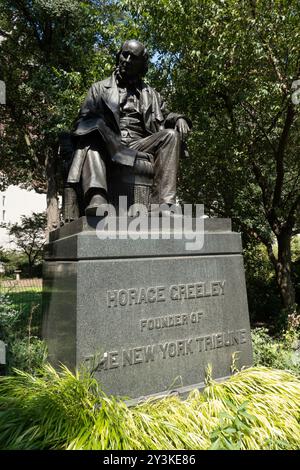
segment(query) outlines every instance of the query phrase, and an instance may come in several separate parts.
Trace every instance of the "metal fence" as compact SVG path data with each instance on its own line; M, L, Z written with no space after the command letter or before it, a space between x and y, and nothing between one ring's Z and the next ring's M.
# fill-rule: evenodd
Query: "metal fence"
M32 279L23 279L15 280L17 279L10 280L6 280L8 279L2 280L0 278L0 288L1 292L5 290L14 289L20 291L25 291L30 289L37 290L41 290L42 288L42 279L38 278L34 278Z
M35 279L5 280L0 280L0 311L4 308L18 312L25 321L34 314L37 323L40 323L42 312L42 279L35 278Z
M41 303L42 299L42 279L35 278L35 279L6 280L0 280L0 296L7 295L12 300L14 304L18 305L19 304L21 305L25 303L37 302Z
M22 340L26 339L26 344L34 338L41 338L42 320L42 279L34 278L36 279L22 279L8 280L0 279L0 375L3 373L5 361L14 367L22 368L30 356L22 350ZM21 341L17 350L9 350L9 346L16 344L15 341Z

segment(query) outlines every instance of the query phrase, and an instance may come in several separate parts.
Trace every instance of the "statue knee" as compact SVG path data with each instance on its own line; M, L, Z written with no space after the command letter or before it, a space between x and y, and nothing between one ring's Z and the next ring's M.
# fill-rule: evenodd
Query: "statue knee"
M166 129L165 130L166 134L166 138L170 139L171 140L178 140L180 137L180 135L178 131L172 128L168 128Z

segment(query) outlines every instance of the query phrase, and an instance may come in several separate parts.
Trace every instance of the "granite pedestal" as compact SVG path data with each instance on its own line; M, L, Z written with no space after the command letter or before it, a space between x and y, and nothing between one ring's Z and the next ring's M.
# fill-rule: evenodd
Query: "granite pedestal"
M211 364L213 378L222 380L230 375L233 354L237 352L238 366L249 366L252 362L250 330L240 234L231 231L231 222L227 219L204 219L204 245L196 250L186 250L186 237L179 239L163 239L161 230L158 239L98 239L95 228L100 219L83 217L53 232L45 251L44 274L44 336L48 345L49 359L55 367L62 362L73 369L83 363L95 365L95 376L105 392L123 397L136 398L176 391L183 394L196 387L202 388L205 377L205 369Z

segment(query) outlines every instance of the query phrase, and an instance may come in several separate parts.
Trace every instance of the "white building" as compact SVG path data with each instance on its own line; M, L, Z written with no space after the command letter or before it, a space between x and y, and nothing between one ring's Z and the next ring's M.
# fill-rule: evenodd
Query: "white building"
M6 191L0 193L0 224L7 223L15 223L21 221L21 215L29 216L34 212L42 212L46 210L46 194L39 194L33 191L29 191L22 189L17 186L9 186ZM0 228L0 247L5 248L10 248L14 247L10 243L10 238L6 228Z

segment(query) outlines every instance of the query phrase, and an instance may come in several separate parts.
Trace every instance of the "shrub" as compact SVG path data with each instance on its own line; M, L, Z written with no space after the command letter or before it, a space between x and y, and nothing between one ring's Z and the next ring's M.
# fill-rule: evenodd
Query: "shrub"
M273 269L267 255L265 248L260 244L254 243L250 243L245 240L244 256L247 291L251 324L253 325L262 322L270 324L275 322L281 310L281 304Z
M282 308L277 284L273 267L269 259L264 245L250 240L244 235L243 245L244 247L244 259L249 309L251 324L256 325L263 322L278 332L283 328L287 328L287 317L290 312ZM291 307L291 311L299 309L300 303L300 238L294 237L292 244L292 278L295 291L295 305ZM274 245L274 252L278 248Z
M300 380L291 373L259 367L252 368L239 372L222 384L209 380L202 394L196 389L184 401L175 396L149 400L134 407L128 408L123 400L105 396L95 379L86 370L73 374L64 366L58 374L51 366L47 365L41 369L39 377L19 371L16 376L0 378L0 449L92 449L96 450L147 449L208 449L215 448L264 449L298 449L300 440L299 399L300 401Z
M252 340L254 364L280 369L293 371L300 376L300 356L296 349L294 349L294 343L298 347L297 334L296 330L291 329L287 330L282 339L271 338L266 328L257 328L252 331Z
M47 357L47 350L45 342L34 336L29 339L28 338L22 339L16 339L8 344L7 357L7 363L6 374L14 374L14 369L17 368L34 374L45 362Z
M0 295L0 339L5 342L7 349L7 363L5 369L6 373L13 374L15 368L34 373L35 369L41 367L46 359L46 348L45 344L37 335L39 334L41 321L40 294L35 297L30 296L32 302L25 301L21 304L16 297L20 294L15 293L4 294ZM23 297L26 293L22 293Z

